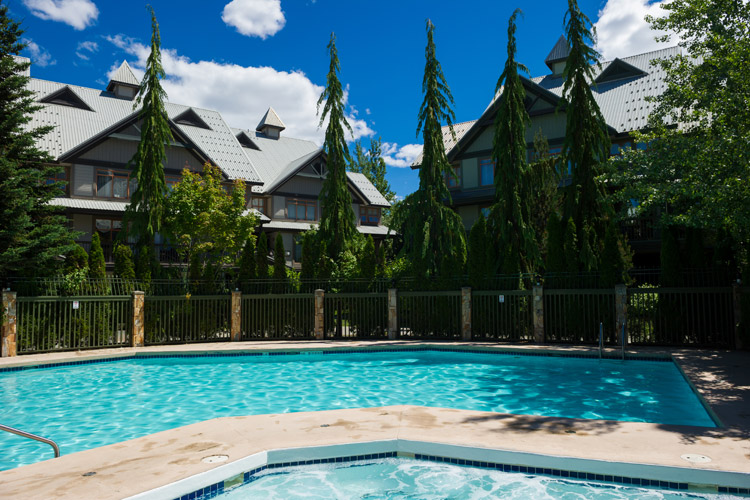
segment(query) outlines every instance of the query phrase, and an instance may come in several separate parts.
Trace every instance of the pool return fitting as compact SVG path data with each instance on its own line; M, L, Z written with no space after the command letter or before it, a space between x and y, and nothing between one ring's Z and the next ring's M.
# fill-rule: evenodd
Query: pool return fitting
M57 459L60 455L60 451L58 446L55 441L30 433L8 426L0 424L0 430L8 432L23 437L45 443L51 445L54 451L55 457Z

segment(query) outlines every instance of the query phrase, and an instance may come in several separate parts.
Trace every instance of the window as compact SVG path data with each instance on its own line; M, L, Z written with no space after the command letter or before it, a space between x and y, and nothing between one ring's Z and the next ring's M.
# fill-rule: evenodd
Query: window
M95 218L95 230L99 235L103 246L111 246L114 241L116 241L117 237L122 229L122 220L106 218Z
M251 207L257 211L262 214L267 215L266 198L260 197L251 197Z
M96 195L98 197L106 198L129 199L136 186L136 179L129 179L129 172L110 170L97 170Z
M301 235L295 235L293 242L293 261L298 263L302 262L302 239Z
M360 206L360 219L361 225L377 225L380 223L381 209L376 207L370 207Z
M455 174L452 177L448 172L446 175L446 183L449 189L455 189L461 187L461 167L460 162L451 165Z
M166 187L168 192L173 190L173 189L177 183L178 184L182 180L182 176L172 175L166 175L165 178Z
M486 205L484 206L480 206L480 213L485 219L489 218L491 211L491 205Z
M490 158L484 158L479 160L480 180L480 186L488 186L494 184L494 180L495 166L494 161Z
M317 220L316 213L316 200L308 200L289 198L287 200L287 218L295 220L305 220L312 221Z
M61 194L67 194L67 170L63 168L63 170L51 176L46 178L45 183L48 185L58 183L65 183L60 185Z

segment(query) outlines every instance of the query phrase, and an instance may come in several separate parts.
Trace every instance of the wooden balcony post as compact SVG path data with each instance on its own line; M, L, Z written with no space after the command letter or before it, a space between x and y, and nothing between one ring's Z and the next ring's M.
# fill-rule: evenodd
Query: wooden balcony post
M3 317L2 331L0 335L2 338L0 344L0 357L13 357L17 355L17 328L16 305L16 292L8 291L2 291L2 303L4 312Z

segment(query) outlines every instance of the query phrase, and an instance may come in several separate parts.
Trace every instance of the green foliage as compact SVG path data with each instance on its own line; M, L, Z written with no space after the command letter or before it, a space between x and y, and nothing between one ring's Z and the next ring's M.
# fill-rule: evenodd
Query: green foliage
M53 274L59 266L57 259L60 255L68 255L74 248L74 237L60 208L49 205L48 201L60 194L61 183L48 184L47 179L62 171L62 167L51 165L53 158L36 146L51 131L51 127L27 128L32 114L40 107L34 103L38 96L28 88L29 77L23 75L31 63L18 61L14 57L26 46L21 38L23 33L18 22L8 17L8 7L0 3L0 280L13 276L28 277Z
M699 228L687 228L686 233L686 250L684 254L685 258L685 267L691 269L699 269L707 267L707 261L703 244L703 231Z
M143 286L145 291L150 285L152 279L155 260L153 254L153 248L143 245L137 249L136 272L136 276L138 280Z
M273 259L273 279L276 281L275 286L277 293L282 293L287 276L286 260L285 255L285 250L283 240L281 233L277 233L274 250Z
M66 256L63 272L67 275L75 271L86 270L86 276L88 273L89 257L85 250L79 245L74 245L71 251Z
M658 61L665 74L666 90L654 100L655 108L650 117L648 133L637 136L636 140L648 144L648 149L628 151L614 162L609 182L621 188L620 199L639 199L638 213L647 213L655 208L668 206L670 210L662 212L662 224L725 230L733 239L736 265L743 266L747 261L747 251L750 241L750 159L747 152L750 141L750 109L747 98L750 90L750 3L733 0L676 0L665 5L666 16L649 19L653 28L670 34L660 37L664 42L674 37L682 48L682 55Z
M385 275L386 267L385 246L385 242L381 242L376 249L376 276L381 277Z
M217 167L205 164L202 176L184 169L181 181L174 186L164 205L164 231L180 256L192 265L198 262L204 272L214 272L213 279L223 272L224 268L234 266L244 244L250 236L256 223L256 217L251 214L245 215L245 186L241 180L236 180L227 194L221 172Z
M268 279L269 275L268 268L268 242L266 233L261 233L258 239L256 251L256 270L258 279Z
M496 248L503 250L502 267L505 274L529 273L539 268L541 258L532 221L532 209L533 203L530 170L527 162L526 129L531 122L525 106L526 92L519 75L519 71L528 73L528 69L516 61L516 19L521 12L517 8L509 19L508 30L507 59L495 90L496 94L501 93L495 123L495 133L493 139L493 156L496 167L494 183L495 187L495 202L492 207L490 218L490 229L497 241Z
M318 111L323 103L323 110L320 117L320 126L328 119L323 148L327 156L326 163L327 173L319 195L321 214L318 234L332 260L337 263L341 254L349 249L353 241L359 234L356 229L355 215L352 209L352 200L347 184L346 171L347 163L351 160L347 146L344 128L352 132L351 128L345 116L344 103L344 91L337 74L340 70L340 65L335 44L335 36L332 32L328 47L330 62L326 85L318 101Z
M446 156L443 140L441 123L445 121L451 128L455 117L450 105L454 102L440 64L437 59L434 38L434 25L428 20L426 24L427 36L426 61L422 87L424 99L419 112L417 133L422 132L424 145L421 165L419 171L419 189L394 208L393 225L404 238L401 254L412 266L412 274L420 278L437 277L441 270L463 267L466 257L465 231L460 216L445 205L451 203L450 193L445 182L446 174L455 175Z
M382 138L380 137L376 140L371 140L368 152L363 149L361 138L354 142L355 149L353 158L349 166L350 171L364 174L381 194L391 203L395 202L396 196L386 178L386 165L382 155ZM382 224L388 225L390 218L390 209L382 209Z
M679 244L676 237L676 229L670 225L662 229L661 234L661 247L660 256L661 278L661 285L667 287L673 287L680 286L682 281L682 275L680 262L681 260Z
M480 217L473 225L470 231L468 241L468 249L467 268L469 284L472 288L478 290L482 289L488 277L492 277L495 273L496 256L494 251L492 239L487 230L487 225L484 217Z
M623 284L628 283L629 279L627 273L628 269L622 255L622 250L620 246L620 238L618 238L619 231L617 226L612 220L606 227L603 249L601 256L601 265L600 269L601 275L601 286L607 288L613 287L618 284Z
M539 255L546 256L548 234L547 229L549 219L554 212L560 210L560 203L561 199L559 189L560 177L557 166L557 158L549 155L549 145L540 127L534 135L534 157L529 169L530 180L526 183L531 189L531 226L536 237Z
M359 276L364 279L372 280L376 277L378 265L378 257L375 248L374 241L371 235L368 235L365 239L365 244L359 260Z
M302 244L302 266L300 278L304 280L314 279L316 276L316 263L319 261L320 257L318 250L316 230L309 230L301 234Z
M242 254L239 262L238 279L247 287L247 282L256 278L255 240L254 236L248 237L242 250ZM244 291L250 291L248 290L243 290Z
M565 260L565 271L572 273L577 273L580 248L577 237L576 225L572 218L568 218L565 227L563 245L563 253Z
M134 280L136 276L133 259L133 254L131 249L128 245L117 242L115 245L113 253L114 263L114 275L121 278L129 280Z
M566 270L566 265L564 249L565 235L565 228L557 213L553 211L549 216L547 227L548 238L547 239L546 261L545 270L548 272L562 272Z
M569 48L569 53L563 73L563 94L566 101L563 105L566 115L566 133L562 149L563 160L570 166L572 177L571 183L564 191L564 218L572 217L578 230L577 239L582 249L589 248L597 255L599 250L595 239L602 241L606 224L604 218L609 212L604 196L604 191L598 177L602 172L601 163L608 158L610 143L607 125L593 96L590 83L594 78L600 56L592 47L594 43L589 18L581 12L575 0L568 0L568 10L565 17L565 30ZM579 263L581 269L591 266L591 261Z
M155 233L160 230L162 219L165 213L165 200L166 186L163 165L166 160L166 146L173 139L169 124L164 102L167 96L161 85L160 81L165 75L161 62L159 27L153 10L150 6L152 26L151 50L146 63L146 70L134 105L134 109L141 105L140 117L141 136L136 153L128 164L132 166L132 176L137 182L125 214L125 227L129 227L128 233L136 239L139 245L153 247ZM150 252L146 255L155 258L155 254Z
M89 258L89 278L102 279L106 277L105 259L98 232L93 232Z

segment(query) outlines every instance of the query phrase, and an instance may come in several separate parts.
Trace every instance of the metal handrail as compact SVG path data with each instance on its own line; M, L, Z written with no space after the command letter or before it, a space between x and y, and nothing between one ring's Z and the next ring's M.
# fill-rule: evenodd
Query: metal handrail
M8 426L0 424L0 430L4 431L34 440L48 444L53 448L56 459L60 456L60 450L57 444L52 440L30 433Z
M603 343L603 324L604 323L600 322L599 329L599 343L598 347L599 355L599 359L603 358L602 357Z

